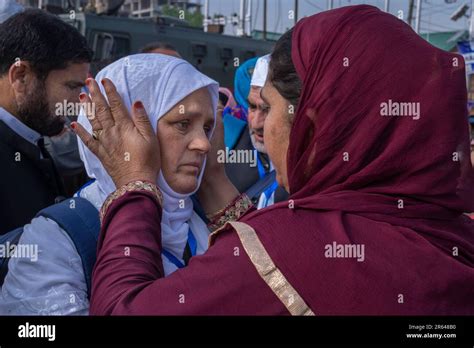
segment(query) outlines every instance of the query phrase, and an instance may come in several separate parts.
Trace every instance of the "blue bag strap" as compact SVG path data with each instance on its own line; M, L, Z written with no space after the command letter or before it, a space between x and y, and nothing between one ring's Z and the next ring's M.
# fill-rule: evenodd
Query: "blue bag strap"
M88 297L90 297L92 272L96 259L96 254L100 224L99 211L87 200L80 197L72 197L54 205L48 207L40 211L37 215L52 219L67 233L73 242L77 251L81 258L86 282L88 291Z
M7 246L7 242L9 242L9 245L17 245L23 232L23 226L14 230L2 235L0 235L0 245L4 245L5 249ZM8 267L9 257L4 257L0 258L0 287L2 286L7 273L8 273Z

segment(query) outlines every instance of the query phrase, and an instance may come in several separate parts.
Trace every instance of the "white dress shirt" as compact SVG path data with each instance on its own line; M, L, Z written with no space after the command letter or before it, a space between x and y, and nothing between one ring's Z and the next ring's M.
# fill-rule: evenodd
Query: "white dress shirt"
M0 106L0 120L4 122L7 126L20 136L31 143L36 146L38 141L41 137L41 134L30 128L23 123Z

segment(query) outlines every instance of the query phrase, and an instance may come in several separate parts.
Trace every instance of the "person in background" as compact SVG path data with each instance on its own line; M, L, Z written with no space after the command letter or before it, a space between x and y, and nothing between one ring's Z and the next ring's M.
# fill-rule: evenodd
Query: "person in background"
M249 105L247 99L250 89L250 83L258 58L259 57L255 57L248 60L243 63L236 71L234 79L234 94L237 106L241 108L241 112L237 113L234 112L234 116L244 121L247 121L248 109Z
M247 121L234 145L232 141L228 140L229 134L234 134L240 125L237 120L230 118L228 113L224 113L224 125L226 140L226 146L235 151L252 151L255 157L255 164L243 163L226 163L226 171L229 178L240 192L245 192L255 185L262 185L252 199L259 209L287 199L288 195L286 191L276 183L273 168L266 152L263 138L264 132L264 123L266 115L268 111L268 106L263 101L260 96L260 92L267 78L270 57L267 55L257 59L256 63L251 75L248 74L249 70L246 63L236 71L236 90L238 85L241 93L247 92L247 96L245 100L238 98L240 104L245 104L247 108ZM250 77L249 83L244 85L245 77Z
M258 57L245 61L236 71L234 79L234 99L237 105L226 107L223 111L222 115L224 131L224 139L225 147L230 150L251 149L249 146L250 141L247 122L248 108L247 98L250 87L251 79ZM252 168L248 163L232 163L226 162L225 168L228 176L240 192L244 192L254 184L259 177L252 174L250 178L248 172L256 171L256 168Z
M177 58L182 58L178 51L177 51L175 47L170 44L163 42L154 42L148 44L141 49L139 53L158 53L173 56Z
M56 105L70 102L78 103L81 90L88 73L92 55L85 38L73 27L54 16L42 11L30 9L16 14L0 24L0 161L2 168L0 175L0 234L3 234L30 221L38 211L62 199L66 194L62 181L50 153L46 150L44 136L54 136L64 131L65 115L59 114Z
M80 158L78 149L77 138L72 132L69 127L70 124L75 118L66 117L66 123L62 132L55 136L44 136L44 144L45 148L51 156L58 171L64 183L65 194L69 196L73 195L76 190L85 182L87 176L82 162ZM23 6L19 4L14 0L5 0L0 3L0 24L15 14L24 10Z
M260 95L262 89L266 82L270 60L270 55L266 55L258 59L251 82L251 86L248 97L249 112L248 115L248 125L250 138L253 146L257 153L257 164L259 179L260 181L271 172L274 172L274 168L268 156L264 141L264 122L269 110L269 105L263 101ZM261 193L257 203L257 209L266 207L276 202L284 201L288 198L288 194L283 187L279 186L274 176L266 185L265 191Z
M265 116L268 112L268 105L265 104L260 96L260 92L266 81L270 59L270 55L266 55L258 59L251 81L250 88L247 99L248 109L248 120L249 134L254 148L261 153L266 153L263 137Z

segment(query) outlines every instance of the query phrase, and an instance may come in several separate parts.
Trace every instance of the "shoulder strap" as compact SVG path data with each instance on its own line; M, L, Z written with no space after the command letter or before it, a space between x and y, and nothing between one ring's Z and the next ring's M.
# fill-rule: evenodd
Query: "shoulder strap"
M250 199L254 199L255 197L259 197L263 192L275 182L276 178L276 173L274 169L266 174L248 189L247 189L246 193L247 195Z
M98 237L100 230L100 222L98 210L86 199L79 197L73 197L54 205L48 207L40 211L37 215L52 219L67 233L73 242L77 251L81 258L86 282L88 291L88 296L90 296L92 271L96 260L96 253Z
M276 266L262 244L255 231L252 227L245 223L234 221L228 223L235 229L246 252L259 274L292 315L314 316L314 314L299 294L288 281L282 273Z

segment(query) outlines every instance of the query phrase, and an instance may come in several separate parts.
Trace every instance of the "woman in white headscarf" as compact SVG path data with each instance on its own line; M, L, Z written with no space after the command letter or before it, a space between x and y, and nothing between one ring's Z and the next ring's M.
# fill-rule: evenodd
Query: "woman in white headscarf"
M173 111L177 122L183 121L189 117L191 105L188 96L196 92L200 95L196 100L201 105L195 105L202 108L207 94L209 110L213 118L208 119L207 129L201 135L211 136L215 122L215 114L218 98L218 84L206 76L200 73L191 65L183 60L168 56L152 54L140 54L121 59L102 70L96 77L97 82L107 78L113 81L126 106L130 110L134 100L141 99L156 134L159 122L164 116L173 117ZM177 141L168 137L163 140L161 152L164 158L170 152L173 158L162 159L164 167L157 183L164 196L164 205L162 225L162 241L165 252L163 259L165 274L170 274L178 268L177 263L184 264L182 256L189 238L197 241L197 254L202 254L207 248L209 231L206 225L194 211L190 196L197 191L204 172L205 156L208 150L202 149L208 144L197 144L191 152L201 152L200 155L189 154L188 162L199 162L200 170L197 176L197 181L189 183L189 189L180 186L180 178L171 178L171 176L184 176L175 168L171 168L173 159L181 151L167 151L171 145L166 142ZM96 156L80 141L79 145L81 156L89 177L97 179L95 183L85 188L84 197L96 202L100 207L110 193L116 189L115 185ZM77 121L90 131L92 127L86 115L82 113ZM162 172L173 172L167 180ZM185 145L186 140L181 137L176 140ZM170 181L175 182L174 188L170 186ZM186 193L178 193L179 188ZM185 177L181 181L186 181Z
M163 252L162 257L165 276L186 265L190 256L203 253L207 249L209 232L207 226L194 211L190 196L197 191L202 179L206 162L206 155L210 148L209 139L214 131L218 96L218 84L198 71L186 61L172 57L158 54L140 54L123 58L103 69L96 77L97 82L105 78L112 80L129 111L133 100L141 100L160 143L161 171L157 184L163 194L162 239ZM25 259L11 259L0 298L0 314L43 315L87 314L89 305L85 280L80 258L73 243L64 230L53 220L40 216L32 220L31 224L25 226L20 244L36 244L41 252L36 262ZM80 152L88 174L95 181L81 189L76 195L86 199L99 210L109 194L116 190L115 184L98 159L83 143L79 142ZM83 111L77 121L90 131L92 127L90 122L98 122L90 112L87 117Z

